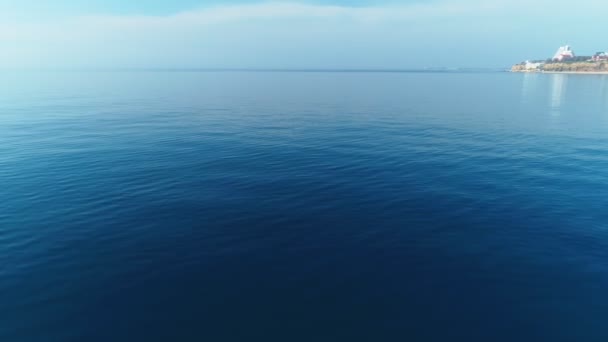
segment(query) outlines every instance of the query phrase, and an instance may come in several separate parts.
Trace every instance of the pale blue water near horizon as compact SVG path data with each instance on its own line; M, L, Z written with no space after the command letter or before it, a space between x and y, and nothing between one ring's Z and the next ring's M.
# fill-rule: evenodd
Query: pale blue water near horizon
M359 341L608 341L608 76L491 73L217 72L82 72L2 72L0 103L0 341Z

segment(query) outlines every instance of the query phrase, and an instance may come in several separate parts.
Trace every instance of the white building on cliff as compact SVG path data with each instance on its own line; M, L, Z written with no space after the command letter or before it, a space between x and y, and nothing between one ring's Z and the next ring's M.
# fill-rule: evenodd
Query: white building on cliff
M592 58L593 61L608 61L608 52L597 52Z
M559 48L553 58L554 61L562 61L571 59L575 57L575 55L573 51L570 46L566 45Z
M545 63L540 62L536 62L526 61L524 66L526 71L536 71L540 69L544 64Z

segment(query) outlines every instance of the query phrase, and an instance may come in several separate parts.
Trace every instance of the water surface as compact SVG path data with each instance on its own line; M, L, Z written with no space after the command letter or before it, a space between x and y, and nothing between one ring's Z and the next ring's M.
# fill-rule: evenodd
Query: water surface
M0 341L376 341L608 341L608 76L487 73L213 72L141 72L3 72L0 94Z

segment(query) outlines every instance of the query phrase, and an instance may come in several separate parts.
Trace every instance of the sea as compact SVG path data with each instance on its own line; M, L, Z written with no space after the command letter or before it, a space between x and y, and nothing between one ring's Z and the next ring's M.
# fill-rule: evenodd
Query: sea
M108 70L102 71L2 71L0 86L0 342L125 341L552 341L608 342L608 75L518 74L503 72L417 71Z

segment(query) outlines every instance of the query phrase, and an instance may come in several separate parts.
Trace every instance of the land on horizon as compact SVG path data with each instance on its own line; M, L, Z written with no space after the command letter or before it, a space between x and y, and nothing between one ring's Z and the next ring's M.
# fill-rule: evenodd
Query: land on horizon
M608 74L608 52L597 52L591 56L577 56L570 46L566 45L559 48L553 57L545 60L528 60L512 66L511 72L532 72L555 73L569 73L592 74Z

